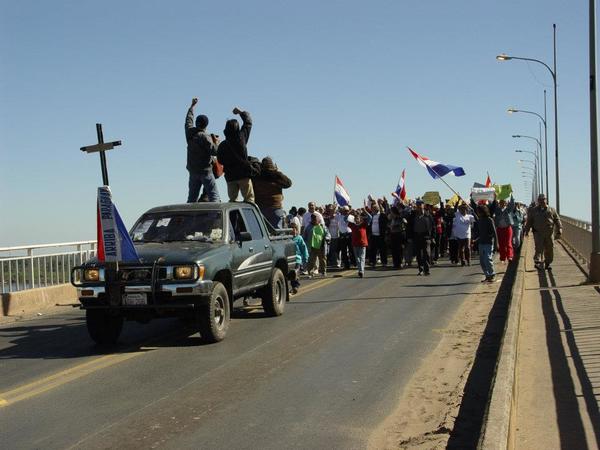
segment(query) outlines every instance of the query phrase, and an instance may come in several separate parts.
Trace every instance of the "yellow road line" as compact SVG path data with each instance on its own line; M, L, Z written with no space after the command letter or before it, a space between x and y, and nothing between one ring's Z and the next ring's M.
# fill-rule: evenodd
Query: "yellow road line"
M19 401L27 399L63 385L76 380L97 371L144 354L144 351L119 354L107 355L75 366L42 378L30 383L26 384L5 392L0 392L0 408L6 407Z
M4 392L0 392L0 408L6 407L20 401L28 399L76 380L93 373L144 354L148 351L157 349L157 347L141 346L135 351L125 353L113 354L97 357L91 360L41 378L37 380ZM341 277L329 278L317 281L309 286L293 297L296 298L329 284L333 283L343 277L347 277L352 271L342 272ZM165 336L162 336L146 341L146 344L151 344L152 341L165 338Z
M318 281L303 289L297 294L291 297L291 301L292 300L310 292L339 280L340 278L344 278L354 273L353 271L346 271L342 272L340 277L330 278L325 279Z

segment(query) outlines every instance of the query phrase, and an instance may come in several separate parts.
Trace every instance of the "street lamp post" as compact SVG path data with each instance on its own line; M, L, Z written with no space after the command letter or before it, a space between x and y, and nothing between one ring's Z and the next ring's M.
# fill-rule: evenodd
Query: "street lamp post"
M533 152L525 150L515 150L515 152L520 153L527 153L533 155L535 158L536 163L537 161L536 168L536 173L537 171L537 166L538 168L540 164L540 160L538 155L537 152ZM539 183L538 185L536 181L536 190L535 188L536 193L536 197L542 191L539 191Z
M596 70L596 29L595 21L596 9L595 0L589 0L589 58L590 80L590 148L591 182L591 211L592 233L592 248L590 258L589 274L588 278L590 282L600 282L600 193L598 151L597 121Z
M524 113L531 114L536 116L540 119L544 126L544 138L545 160L545 192L548 202L550 201L549 191L548 184L548 163L547 140L547 132L546 109L546 90L544 90L544 117L537 113L532 111L523 110L514 108L510 108L506 111L510 114L515 113ZM544 162L543 164L543 158L540 168L543 171ZM543 182L543 176L542 178L542 184Z
M558 128L558 117L557 94L557 80L556 57L556 24L553 24L553 53L554 57L553 62L553 70L544 62L536 59L511 56L502 53L495 58L500 61L519 60L535 62L543 65L550 73L553 79L554 91L554 115L555 125L554 129L555 135L555 157L556 189L556 209L558 214L560 214L560 199L559 176L559 157Z
M543 193L542 173L540 161L542 161L542 148L541 141L538 139L532 136L522 135L512 135L513 138L526 138L530 139L535 140L538 145L537 150L539 150L539 157L538 159L537 152L536 150L536 158L538 162L539 178L538 176L539 189L539 193Z
M531 170L531 172L521 172L523 177L529 179L531 179L532 184L532 188L534 197L536 197L539 195L538 186L537 174L535 170L533 168L525 167L521 167L522 171L524 169Z

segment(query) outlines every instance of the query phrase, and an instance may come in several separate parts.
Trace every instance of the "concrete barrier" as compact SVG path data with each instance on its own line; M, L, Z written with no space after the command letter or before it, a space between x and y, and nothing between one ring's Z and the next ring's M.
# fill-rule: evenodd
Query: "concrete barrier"
M7 317L17 317L29 315L39 312L45 312L53 308L58 304L77 303L77 297L76 289L69 284L63 284L59 285L1 294L2 306L0 313L0 318Z
M509 311L498 360L487 412L481 432L478 448L485 450L505 450L510 447L510 429L514 406L515 380L521 305L524 287L525 264L527 255L527 241L525 240L522 246L522 252L519 258L516 278L511 293Z

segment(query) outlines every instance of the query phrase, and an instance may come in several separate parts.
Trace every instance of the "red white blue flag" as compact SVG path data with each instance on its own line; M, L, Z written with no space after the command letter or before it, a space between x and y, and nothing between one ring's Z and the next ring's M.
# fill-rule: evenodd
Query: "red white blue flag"
M465 172L462 167L446 164L441 163L431 160L425 156L421 156L410 148L408 148L409 151L419 164L427 169L430 175L435 179L440 178L446 175L451 172L456 176L464 176Z
M405 178L405 170L403 170L402 173L400 180L395 191L395 197L402 201L405 201L406 197Z
M139 262L139 257L132 241L112 199L110 188L108 186L98 187L97 216L97 228L98 260L102 262Z
M335 177L335 185L334 190L335 198L339 206L348 206L350 203L350 197L343 184L337 175Z

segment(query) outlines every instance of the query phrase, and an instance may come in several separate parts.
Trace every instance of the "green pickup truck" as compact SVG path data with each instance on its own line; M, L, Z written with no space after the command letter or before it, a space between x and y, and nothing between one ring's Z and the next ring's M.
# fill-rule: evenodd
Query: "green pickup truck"
M266 315L277 316L282 314L289 295L288 279L293 273L295 262L295 245L290 234L284 230L275 230L267 224L257 207L248 203L196 203L163 206L150 209L137 220L130 233L140 260L136 263L121 263L112 266L92 259L72 270L71 282L76 287L81 308L85 310L87 327L92 340L101 345L114 344L118 339L125 320L133 320L143 323L158 317L180 317L193 324L206 342L217 342L225 338L229 326L234 300L247 297L260 297Z

